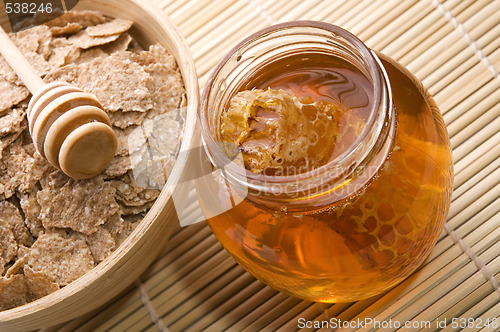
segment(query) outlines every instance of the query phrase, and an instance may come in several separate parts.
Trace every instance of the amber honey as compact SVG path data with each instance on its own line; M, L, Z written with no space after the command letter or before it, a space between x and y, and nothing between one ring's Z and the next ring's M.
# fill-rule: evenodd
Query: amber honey
M244 268L257 278L279 290L304 299L325 302L345 302L370 297L394 286L415 271L429 253L443 227L450 203L452 180L452 160L446 129L439 111L431 97L418 81L403 67L383 55L379 55L391 87L394 111L393 124L387 134L385 149L374 147L370 158L379 160L376 164L368 163L365 169L350 174L341 184L327 190L307 193L300 198L300 207L296 207L296 196L288 198L284 192L276 200L263 193L253 192L242 202L228 211L207 221L220 242ZM331 157L322 166L328 167L352 147L369 124L374 102L374 86L362 71L345 61L330 55L303 52L296 56L286 56L261 68L239 86L239 90L260 89L286 90L305 102L328 102L337 106L333 120L337 127ZM337 194L371 170L370 178L360 186L347 188L342 195ZM268 168L266 176L280 176ZM315 159L314 148L306 157ZM204 208L210 211L210 203L205 201Z

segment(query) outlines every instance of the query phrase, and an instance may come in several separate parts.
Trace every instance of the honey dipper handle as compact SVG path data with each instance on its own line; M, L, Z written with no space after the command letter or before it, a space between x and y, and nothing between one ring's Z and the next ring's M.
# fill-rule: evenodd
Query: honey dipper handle
M26 60L21 52L0 25L0 52L10 66L30 91L33 94L44 86L45 82L40 77L30 63Z

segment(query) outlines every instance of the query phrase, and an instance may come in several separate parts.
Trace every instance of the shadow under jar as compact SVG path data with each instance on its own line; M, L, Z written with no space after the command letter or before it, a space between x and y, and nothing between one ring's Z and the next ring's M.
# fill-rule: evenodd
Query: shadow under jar
M221 62L212 74L203 94L200 115L205 150L212 169L225 168L220 190L239 187L249 191L238 205L216 216L217 196L199 198L204 212L212 217L207 220L214 234L227 251L252 275L275 289L306 300L325 302L342 302L355 301L375 295L399 283L416 270L430 252L441 231L449 209L452 187L453 167L447 132L438 108L426 89L409 71L391 59L367 48L357 37L336 26L314 21L298 21L275 25L250 36L234 48ZM221 132L223 114L230 106L231 99L240 91L269 88L291 92L304 103L323 102L335 105L334 128L319 124L315 134L300 131L309 127L294 124L296 130L307 139L306 158L314 158L317 150L325 142L333 139L334 145L328 160L318 167L294 172L274 172L269 170L255 173L230 160Z

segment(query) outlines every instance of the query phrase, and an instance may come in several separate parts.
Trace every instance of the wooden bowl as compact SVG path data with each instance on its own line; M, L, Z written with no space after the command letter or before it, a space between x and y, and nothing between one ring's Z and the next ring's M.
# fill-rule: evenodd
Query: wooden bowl
M0 312L0 331L24 331L38 329L56 325L80 316L97 308L119 294L137 279L140 275L155 259L162 249L178 222L171 195L172 189L177 182L187 161L187 155L184 153L179 155L168 181L153 206L131 235L106 259L93 269L67 286L43 298L19 307ZM81 0L74 10L97 10L111 17L121 17L136 22L130 32L134 38L144 46L159 42L175 56L185 84L187 101L187 111L183 139L180 150L184 151L189 148L194 134L195 118L199 100L198 82L194 63L188 47L176 28L162 10L143 0Z

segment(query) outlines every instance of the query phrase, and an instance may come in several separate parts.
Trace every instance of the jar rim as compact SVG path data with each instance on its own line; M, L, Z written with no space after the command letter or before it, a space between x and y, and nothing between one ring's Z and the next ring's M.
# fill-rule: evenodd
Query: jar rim
M237 175L231 177L239 180L246 179L245 183L250 189L254 183L276 184L284 184L318 178L329 173L332 169L343 168L341 161L365 147L362 143L370 133L377 119L381 103L384 80L380 70L380 61L374 52L367 47L360 39L350 32L338 26L329 23L307 20L300 20L274 24L250 35L237 44L217 65L210 75L204 89L199 110L199 115L201 126L201 135L207 149L211 149L207 153L213 164L217 167L224 167L228 175ZM227 62L246 46L270 34L289 29L297 28L314 28L331 33L333 37L338 36L344 39L353 45L367 63L367 70L373 85L373 98L372 109L363 130L353 143L340 154L325 164L309 171L291 175L281 175L277 176L255 173L246 169L240 164L234 164L227 154L217 147L217 142L211 132L208 120L209 104L209 97L215 80L220 72Z

